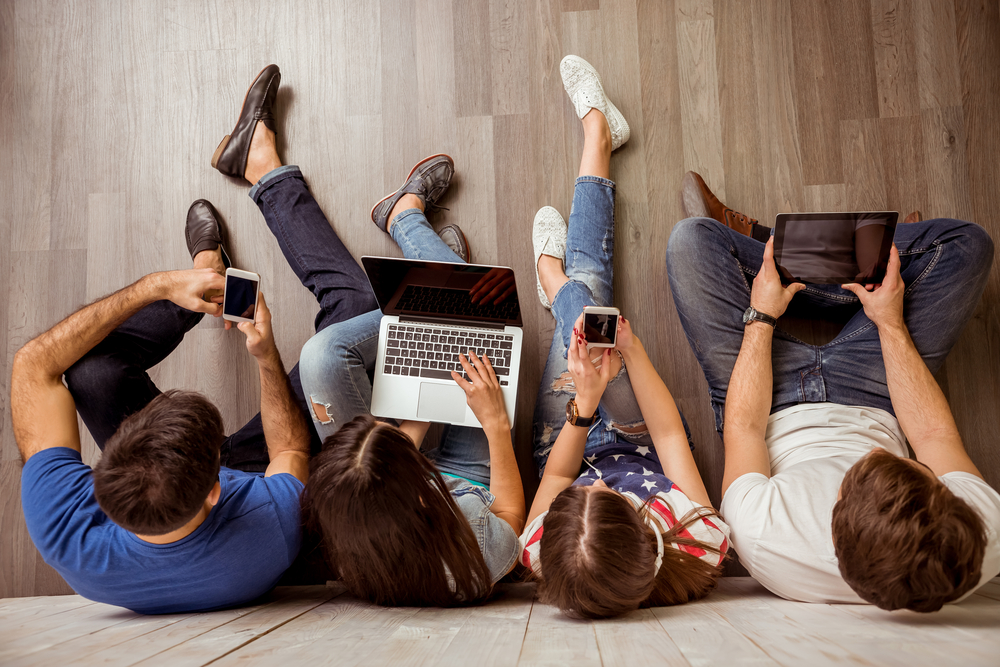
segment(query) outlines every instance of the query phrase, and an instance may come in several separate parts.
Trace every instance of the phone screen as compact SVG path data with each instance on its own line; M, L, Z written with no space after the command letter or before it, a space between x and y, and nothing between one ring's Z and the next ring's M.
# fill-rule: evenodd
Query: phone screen
M615 344L618 325L618 315L614 314L596 313L584 313L584 333L587 342L591 344L606 344L611 345Z
M257 295L258 281L227 275L226 280L224 307L224 315L254 319Z

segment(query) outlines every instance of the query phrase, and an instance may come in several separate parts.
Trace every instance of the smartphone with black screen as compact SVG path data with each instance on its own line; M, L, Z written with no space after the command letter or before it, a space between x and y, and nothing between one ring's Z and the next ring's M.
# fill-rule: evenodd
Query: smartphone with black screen
M223 319L238 322L253 322L255 316L260 290L260 275L253 272L244 271L232 268L228 268L226 272L226 282L223 309Z
M619 308L609 307L587 306L583 308L584 320L584 335L589 349L594 348L613 348L616 343L618 324L620 313Z

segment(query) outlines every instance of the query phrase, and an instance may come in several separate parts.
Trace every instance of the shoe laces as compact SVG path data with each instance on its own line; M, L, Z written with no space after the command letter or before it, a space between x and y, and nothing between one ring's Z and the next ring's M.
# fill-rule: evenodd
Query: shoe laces
M757 224L759 220L751 218L748 216L732 209L726 207L725 211L725 215L728 222L736 221L743 224L750 225Z

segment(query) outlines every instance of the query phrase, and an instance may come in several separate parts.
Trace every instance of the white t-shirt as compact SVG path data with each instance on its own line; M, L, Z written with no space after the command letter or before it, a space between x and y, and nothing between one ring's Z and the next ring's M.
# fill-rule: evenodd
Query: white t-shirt
M756 580L777 595L792 600L823 603L865 603L841 578L832 540L832 511L843 479L848 469L875 447L882 447L896 456L908 457L904 436L895 417L880 409L824 403L805 403L771 414L765 436L771 467L771 477L751 472L736 479L726 491L720 510L731 530L731 541L742 562ZM980 586L1000 573L1000 495L981 479L968 473L952 472L938 478L953 492L980 513L987 527L987 544Z

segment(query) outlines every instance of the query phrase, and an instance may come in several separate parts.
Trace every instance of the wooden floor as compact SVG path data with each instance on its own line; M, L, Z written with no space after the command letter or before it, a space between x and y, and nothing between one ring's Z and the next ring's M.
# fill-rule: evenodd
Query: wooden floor
M632 127L632 140L612 159L617 196L616 303L632 321L692 426L699 465L717 502L723 455L714 431L705 381L685 340L668 292L664 255L671 227L682 217L677 190L684 171L698 169L725 202L768 223L780 211L888 209L975 220L1000 240L1000 4L995 0L718 0L387 0L379 1L157 0L90 2L3 0L0 8L0 181L5 183L0 238L0 597L69 593L69 588L38 556L24 528L19 499L20 468L7 406L10 359L18 347L74 309L147 273L189 265L181 230L189 202L204 196L215 203L228 225L236 265L261 272L284 361L290 367L311 330L316 301L296 281L241 183L222 177L208 165L218 141L231 129L246 87L263 65L276 61L283 74L279 103L280 149L286 162L299 164L332 224L354 254L398 254L398 249L366 219L372 203L397 186L415 161L434 152L449 152L458 166L455 184L434 224L460 223L471 239L475 261L514 266L526 312L526 354L517 409L516 446L530 496L535 475L530 461L530 422L541 366L551 334L551 317L534 300L530 225L536 209L549 203L567 215L583 137L557 71L561 56L574 52L593 62ZM970 453L995 488L1000 483L1000 266L996 262L982 303L940 375ZM229 429L236 429L256 412L259 393L254 366L237 333L206 320L152 374L160 386L199 389L219 405ZM83 457L93 463L98 453L88 438Z
M83 665L297 665L525 665L630 665L768 665L809 666L853 664L879 666L996 665L1000 649L1000 583L994 580L961 605L950 605L931 617L909 612L887 613L871 606L794 604L771 595L750 578L723 578L718 590L705 600L684 606L639 610L619 619L594 622L568 619L552 607L533 601L534 584L503 585L496 601L470 609L378 608L342 593L340 585L278 589L259 605L243 609L199 614L142 616L73 596L0 600L0 662L6 666L74 664Z

